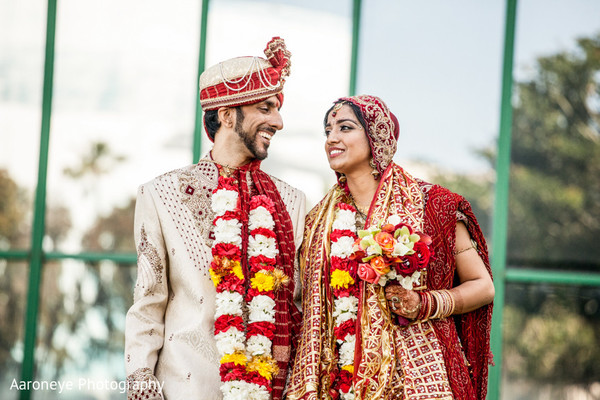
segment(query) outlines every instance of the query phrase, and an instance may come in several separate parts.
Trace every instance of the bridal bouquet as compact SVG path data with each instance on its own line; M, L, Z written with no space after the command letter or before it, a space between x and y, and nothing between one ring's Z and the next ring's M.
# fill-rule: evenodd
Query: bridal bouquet
M422 270L426 268L431 256L430 246L432 242L431 237L419 232L414 232L411 226L401 223L399 215L390 215L386 221L369 227L365 230L358 230L358 238L354 243L350 258L358 262L357 274L359 278L368 282L385 286L389 280L397 280L402 287L408 290L412 289L414 284L418 284Z

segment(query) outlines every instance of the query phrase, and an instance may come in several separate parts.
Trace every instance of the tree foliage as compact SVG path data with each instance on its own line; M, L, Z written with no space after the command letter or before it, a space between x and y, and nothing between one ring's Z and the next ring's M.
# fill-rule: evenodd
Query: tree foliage
M600 36L578 39L576 49L538 58L533 77L515 84L512 132L509 211L507 246L508 267L600 271L600 248L597 244L600 230ZM530 285L508 284L506 290L503 367L505 375L512 380L527 380L535 382L534 386L551 385L552 398L564 398L567 385L575 384L587 389L599 381L600 371L600 288L547 285ZM491 202L494 183L484 177L450 176L438 174L434 180L464 195L470 200L478 217L492 214ZM496 152L492 149L481 149L480 153L494 169ZM539 398L537 393L530 393L530 398Z
M561 268L568 269L575 265L581 268L592 268L599 271L600 248L597 244L600 230L600 35L594 38L579 39L577 50L540 58L537 63L537 75L531 80L518 83L516 87L518 98L513 115L508 241L508 259L516 264Z

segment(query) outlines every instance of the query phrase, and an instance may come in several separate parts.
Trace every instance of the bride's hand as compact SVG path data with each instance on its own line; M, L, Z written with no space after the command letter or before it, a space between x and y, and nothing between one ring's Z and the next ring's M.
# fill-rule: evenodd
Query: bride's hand
M415 319L420 312L421 299L419 294L412 290L407 290L399 285L389 285L385 287L385 296L392 311L394 313L409 319Z

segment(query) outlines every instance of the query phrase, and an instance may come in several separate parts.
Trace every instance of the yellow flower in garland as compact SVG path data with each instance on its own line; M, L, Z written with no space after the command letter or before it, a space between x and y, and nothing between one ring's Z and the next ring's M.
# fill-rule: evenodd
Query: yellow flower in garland
M216 273L211 267L209 270L209 271L211 279L212 280L215 287L217 287L221 280L221 276Z
M246 367L247 371L251 372L254 371L258 372L261 376L268 380L271 380L273 375L277 374L279 370L275 360L269 356L256 356L250 361Z
M353 374L354 372L354 366L352 365L346 365L341 368L341 369L349 372Z
M241 265L239 261L235 261L231 263L233 264L232 273L239 279L243 281L244 280L244 276Z
M221 358L220 362L221 364L230 363L232 362L237 365L245 365L247 362L247 357L244 353L237 351L231 354L226 354Z
M347 271L337 269L332 272L331 277L331 283L330 283L333 288L338 289L342 288L347 289L349 285L351 285L355 283L354 279L350 275Z
M261 292L272 291L274 286L275 280L273 276L265 272L259 271L255 275L251 280L251 287Z

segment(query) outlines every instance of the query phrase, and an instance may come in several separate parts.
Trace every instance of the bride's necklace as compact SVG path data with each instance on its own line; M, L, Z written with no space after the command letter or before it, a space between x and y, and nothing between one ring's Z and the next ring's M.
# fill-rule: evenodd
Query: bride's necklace
M359 213L364 215L365 217L368 215L369 207L371 206L363 206L359 204L358 203L352 195L353 194L350 194L350 198L352 202L352 205L356 208Z

